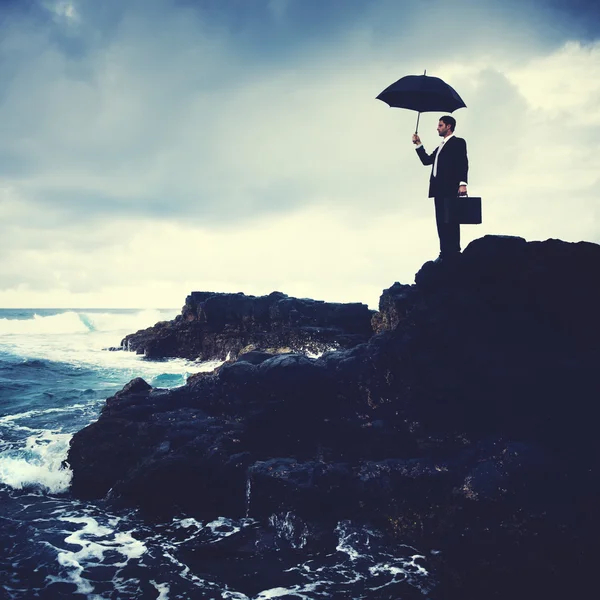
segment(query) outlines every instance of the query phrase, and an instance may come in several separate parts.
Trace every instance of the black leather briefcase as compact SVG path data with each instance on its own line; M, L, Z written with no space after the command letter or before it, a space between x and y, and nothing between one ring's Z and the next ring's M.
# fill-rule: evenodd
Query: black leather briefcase
M445 198L444 205L445 223L472 224L482 224L482 206L481 197L458 196Z

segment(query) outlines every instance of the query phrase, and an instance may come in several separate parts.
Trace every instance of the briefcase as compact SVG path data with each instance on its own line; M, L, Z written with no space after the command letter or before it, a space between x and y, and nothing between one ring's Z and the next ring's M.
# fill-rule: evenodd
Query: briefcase
M482 224L482 208L481 197L461 196L449 197L445 198L444 204L445 223L472 224Z

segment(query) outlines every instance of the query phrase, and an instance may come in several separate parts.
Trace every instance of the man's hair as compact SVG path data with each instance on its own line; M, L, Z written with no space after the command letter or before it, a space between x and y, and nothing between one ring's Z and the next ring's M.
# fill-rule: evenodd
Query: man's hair
M439 121L443 122L445 124L450 126L452 132L453 131L454 132L456 124L456 120L451 116L447 115L440 117Z

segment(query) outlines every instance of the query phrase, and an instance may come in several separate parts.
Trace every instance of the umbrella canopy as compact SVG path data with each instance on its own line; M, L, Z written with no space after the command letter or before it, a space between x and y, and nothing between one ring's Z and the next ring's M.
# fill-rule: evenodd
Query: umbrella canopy
M417 111L420 116L420 112L452 112L466 105L462 99L454 89L440 78L425 75L411 75L403 77L382 91L377 97L391 107L397 107Z

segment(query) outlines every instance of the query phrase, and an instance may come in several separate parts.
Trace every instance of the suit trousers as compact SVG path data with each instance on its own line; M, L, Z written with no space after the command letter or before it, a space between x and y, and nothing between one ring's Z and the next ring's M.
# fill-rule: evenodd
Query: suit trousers
M445 223L444 197L434 197L435 208L437 229L440 243L440 255L445 256L460 252L460 225L457 223Z

